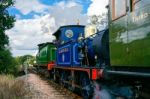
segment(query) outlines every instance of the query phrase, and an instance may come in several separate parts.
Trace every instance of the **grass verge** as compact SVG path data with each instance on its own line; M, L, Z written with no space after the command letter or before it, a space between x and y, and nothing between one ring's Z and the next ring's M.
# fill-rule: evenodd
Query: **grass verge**
M11 75L0 75L0 99L23 99L24 97L27 93L26 89L25 88L25 82L22 80L17 79L17 80Z

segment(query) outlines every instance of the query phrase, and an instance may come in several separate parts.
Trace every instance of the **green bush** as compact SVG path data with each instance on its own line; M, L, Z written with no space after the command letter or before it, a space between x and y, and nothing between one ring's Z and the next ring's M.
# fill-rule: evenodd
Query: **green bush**
M12 56L9 50L0 50L0 73L3 74L1 73L9 74L9 73L13 74L17 73L18 65L16 61Z

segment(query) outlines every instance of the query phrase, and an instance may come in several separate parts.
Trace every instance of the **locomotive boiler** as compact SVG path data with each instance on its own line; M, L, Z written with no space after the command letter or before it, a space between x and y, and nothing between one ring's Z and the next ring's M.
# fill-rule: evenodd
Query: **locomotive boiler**
M95 27L93 26L87 26L85 29L85 30L88 29L88 31L85 31L85 36L80 38L79 41L79 46L78 50L80 50L80 56L82 56L82 60L86 61L87 62L82 62L86 65L92 67L90 66L96 67L109 66L109 37L108 33L109 33L108 29L103 30L95 33L95 31L97 31ZM91 32L93 33L90 33Z

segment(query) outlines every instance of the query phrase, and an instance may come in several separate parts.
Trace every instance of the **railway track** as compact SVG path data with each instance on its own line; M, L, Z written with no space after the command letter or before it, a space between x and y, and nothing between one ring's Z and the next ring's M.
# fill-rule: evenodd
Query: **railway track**
M59 96L65 97L65 99L82 99L80 96L65 88L52 81L49 80L48 83L55 89L57 89L54 91L54 94L56 97ZM55 91L56 91L58 92L56 94Z
M57 83L52 80L50 80L50 79L45 77L44 75L38 74L36 70L32 68L33 69L28 69L28 73L31 73L39 76L41 80L42 79L44 81L46 81L49 86L52 87L51 91L52 92L48 94L50 94L56 98L39 98L42 99L60 99L61 96L61 99L84 99L79 95L62 86L58 83ZM146 92L148 91L144 91L147 89L143 89L145 90L142 90L138 92L141 97L135 99L150 99L150 97L148 93ZM118 98L115 99L125 99L120 97ZM105 98L100 98L103 99ZM93 99L95 99L94 97Z
M82 97L74 93L68 89L60 85L52 80L50 80L50 79L45 77L42 75L37 73L36 70L32 69L29 69L28 72L29 73L36 75L38 75L39 76L41 80L48 82L47 83L51 88L51 93L48 94L50 94L54 97L55 97L55 99L59 99L61 96L61 99L82 99ZM53 98L47 98L49 99L53 99Z

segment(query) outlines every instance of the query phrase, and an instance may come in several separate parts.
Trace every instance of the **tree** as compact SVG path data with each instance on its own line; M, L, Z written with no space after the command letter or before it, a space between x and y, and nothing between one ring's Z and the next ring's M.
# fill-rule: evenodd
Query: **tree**
M5 31L12 28L14 24L15 20L16 19L12 16L10 16L7 10L8 8L14 4L13 0L0 0L0 73L8 73L14 71L16 63L10 52L8 48L9 43L9 39L7 35L6 36Z
M0 0L0 50L5 48L7 44L8 45L9 44L9 40L7 35L5 33L6 30L12 28L14 24L13 23L15 22L15 18L12 16L10 16L7 10L8 7L12 6L14 2L11 0Z
M107 13L103 13L102 15L95 15L89 16L89 25L96 25L97 29L100 30L101 30L107 27L108 25L108 17Z
M17 69L17 63L13 57L12 56L9 50L5 49L6 50L1 50L0 53L0 73L14 73Z
M27 62L32 65L33 65L35 60L36 60L34 56L30 55L25 55L23 56L19 56L15 58L18 64L23 66L25 62Z
M22 57L21 62L23 63L28 61L28 63L33 65L34 60L35 62L35 57L30 55L25 55L23 56Z

